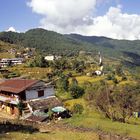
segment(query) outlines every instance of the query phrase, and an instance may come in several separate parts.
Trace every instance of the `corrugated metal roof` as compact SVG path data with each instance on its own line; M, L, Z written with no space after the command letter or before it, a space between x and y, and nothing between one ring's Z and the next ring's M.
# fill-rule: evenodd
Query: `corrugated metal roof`
M29 104L33 109L34 110L45 109L52 108L58 106L62 106L63 105L61 101L56 97L49 97L49 98L37 100L28 102Z
M34 80L24 79L9 79L11 80L6 80L2 83L0 85L0 91L4 91L8 92L17 93L17 94L23 91L28 88L34 84L38 82L38 80Z
M26 119L26 120L38 122L42 122L48 117L38 116L32 115L27 118Z

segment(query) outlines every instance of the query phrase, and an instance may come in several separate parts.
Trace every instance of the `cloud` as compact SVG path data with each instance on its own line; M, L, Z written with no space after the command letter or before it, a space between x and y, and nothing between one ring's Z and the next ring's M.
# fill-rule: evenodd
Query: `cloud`
M14 27L10 27L5 31L10 32L11 31L12 32L16 32L16 29Z
M64 32L62 33L71 32L77 26L86 24L87 25L91 23L92 21L93 14L96 6L96 1L98 0L38 0L30 0L30 2L28 2L28 6L30 6L34 12L43 16L43 18L41 21L41 26L48 29L55 30L57 29L58 32Z
M50 30L53 30L62 33L79 33L85 35L89 35L104 36L113 38L118 39L127 39L131 40L140 39L140 15L123 13L122 11L122 7L123 6L119 5L115 7L110 7L107 12L102 16L97 16L96 18L94 14L96 10L96 6L103 0L49 0L31 0L28 2L28 6L32 8L33 12L34 12L43 16L40 22L40 27ZM110 0L106 0L107 2Z
M80 27L80 26L76 29L77 31L75 32L78 32L82 34L93 35L100 36L104 36L117 39L124 39L133 40L140 39L140 15L138 15L134 14L130 15L126 13L122 13L121 8L121 6L117 6L119 7L110 7L108 11L104 16L100 16L93 19L93 24L92 24L88 26Z

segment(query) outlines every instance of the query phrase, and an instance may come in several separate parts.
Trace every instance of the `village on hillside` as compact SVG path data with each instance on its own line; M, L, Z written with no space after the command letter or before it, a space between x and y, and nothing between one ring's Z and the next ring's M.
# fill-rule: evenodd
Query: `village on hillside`
M54 79L50 79L52 76L49 72L47 76L50 80L48 81L44 81L44 79L39 79L37 80L33 77L29 79L29 78L20 74L19 75L15 73L15 71L10 72L11 70L9 69L24 67L21 65L25 65L29 60L35 61L35 49L31 49L27 48L19 52L15 49L12 49L8 50L8 53L13 54L17 57L13 58L1 58L0 63L0 72L3 77L0 81L0 114L4 114L5 115L9 118L13 118L14 119L19 118L23 120L26 120L36 122L45 122L43 121L50 122L53 118L57 119L68 118L72 116L72 112L64 106L62 99L56 96L55 91ZM99 69L88 72L85 75L88 77L92 77L93 75L98 76L104 75L103 70L103 65L102 58L100 52L99 53L99 59L97 63ZM47 56L42 57L41 63L53 63L56 61L60 61L63 59L62 56L51 55L47 55ZM84 51L80 51L78 56L82 56L84 55L86 56L86 52ZM80 66L79 66L74 67L80 70L77 70L81 73L83 68ZM87 62L91 64L93 62ZM89 55L90 57L90 53L87 53ZM12 74L12 72L14 73L16 74ZM32 72L28 72L29 74ZM78 66L78 61L77 64ZM63 63L62 66L63 68ZM42 66L45 67L47 66ZM51 116L50 114L51 111Z
M0 3L0 140L140 140L140 0L46 0L2 0Z
M135 73L132 74L131 71L122 65L121 60L107 57L101 52L80 51L76 54L68 56L63 54L50 54L39 52L33 48L17 49L16 47L1 51L0 64L0 117L3 124L5 121L10 123L8 131L14 122L14 129L19 129L18 127L24 127L28 125L33 126L41 133L46 133L55 129L64 129L78 131L88 131L95 132L91 135L99 134L96 136L103 140L109 136L113 138L119 136L111 133L110 135L103 129L96 129L97 123L101 123L98 127L103 127L102 123L106 123L111 125L108 131L112 131L115 122L118 122L118 127L125 127L122 122L127 125L135 123L139 125L140 121L139 98L139 80L135 77ZM87 121L91 122L87 127ZM130 126L129 130L134 132ZM130 137L133 135L129 134L127 135ZM133 98L130 94L134 94ZM119 133L119 128L116 132ZM124 96L121 96L123 92ZM18 121L18 126L16 122Z

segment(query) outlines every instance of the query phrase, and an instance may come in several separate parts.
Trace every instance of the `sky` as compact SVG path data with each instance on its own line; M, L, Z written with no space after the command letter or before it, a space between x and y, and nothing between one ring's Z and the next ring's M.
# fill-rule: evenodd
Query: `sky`
M0 31L9 31L24 32L30 29L35 28L43 28L48 30L52 30L57 32L65 34L70 33L75 33L84 35L97 36L104 36L117 39L124 39L133 40L140 39L140 0L0 0Z

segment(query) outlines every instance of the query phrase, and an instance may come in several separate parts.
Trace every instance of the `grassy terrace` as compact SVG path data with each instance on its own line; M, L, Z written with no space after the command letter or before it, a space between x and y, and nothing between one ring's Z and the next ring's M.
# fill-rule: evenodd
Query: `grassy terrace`
M86 128L91 128L95 130L102 130L106 132L112 133L119 134L126 136L126 135L137 139L140 140L140 119L133 119L135 118L130 119L130 122L133 124L127 124L116 122L114 122L106 118L101 114L100 114L93 110L89 109L89 107L88 107L83 99L76 99L74 100L70 100L65 102L66 105L70 108L75 103L79 103L83 105L85 110L83 114L81 115L75 115L71 118L67 120L65 120L65 123L67 123L73 126L80 126ZM137 125L134 124L137 123Z
M11 132L8 134L4 135L0 134L0 139L3 140L39 140L37 139L46 140L46 139L51 140L98 140L98 135L97 137L96 131L100 130L111 133L115 133L123 135L132 137L137 139L140 140L140 119L133 119L135 118L130 119L130 124L125 123L127 124L117 122L113 122L97 112L93 109L89 108L87 104L83 98L75 99L71 99L70 93L64 93L57 91L57 96L58 96L63 99L64 99L68 100L64 102L65 106L70 109L72 108L72 107L75 103L82 104L84 108L84 110L83 114L79 115L74 115L72 118L64 120L65 121L60 121L59 124L67 124L73 127L77 127L77 126L85 128L90 128L94 130L96 132L82 132L61 130L54 130L53 132L49 133L33 133L33 134L18 132ZM51 69L47 68L29 68L22 66L24 67L12 67L8 69L11 71L16 72L20 72L21 75L28 75L33 78L42 79L46 77L47 73L51 72ZM81 86L83 86L86 81L93 83L101 80L106 78L105 76L97 77L90 77L83 75L79 75L75 72L75 77L80 85ZM131 83L131 84L136 82L132 80L131 81L131 76L129 76L127 81L122 81L117 85L121 85ZM108 81L109 84L113 84L112 81ZM119 77L116 78L120 81ZM71 83L71 78L70 81Z
M21 66L12 67L8 69L9 71L19 73L20 75L30 77L28 78L42 79L46 78L47 74L47 73L51 72L51 69L49 68L40 68L36 67L32 68L25 67L23 64L23 66L19 65Z

